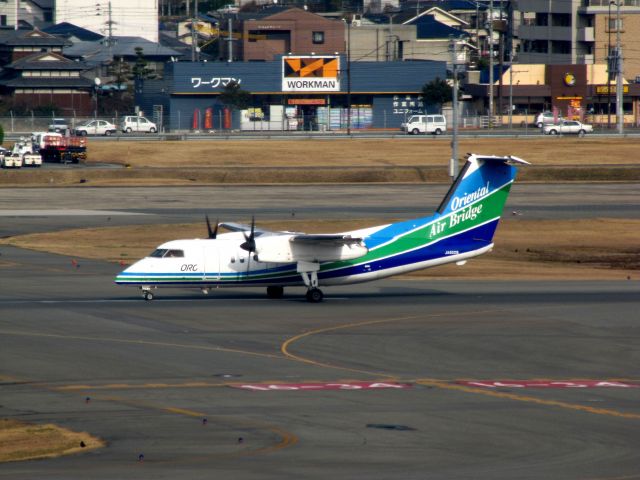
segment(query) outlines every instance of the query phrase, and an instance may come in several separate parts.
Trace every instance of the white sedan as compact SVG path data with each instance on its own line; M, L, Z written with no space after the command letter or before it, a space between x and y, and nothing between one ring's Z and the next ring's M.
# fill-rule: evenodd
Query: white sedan
M91 120L80 124L76 126L75 131L76 135L82 136L91 135L104 135L108 136L116 133L117 129L116 125L104 120Z
M593 125L584 124L578 121L568 120L564 120L557 124L545 125L543 129L544 134L552 135L565 134L576 134L579 136L583 136L587 133L593 132Z

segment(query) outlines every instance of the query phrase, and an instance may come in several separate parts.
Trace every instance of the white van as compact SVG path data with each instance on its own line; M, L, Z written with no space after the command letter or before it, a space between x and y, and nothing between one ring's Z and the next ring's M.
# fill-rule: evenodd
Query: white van
M414 115L409 118L407 122L401 125L401 130L406 132L408 134L431 133L436 135L440 135L446 131L446 120L444 116L439 114L434 115Z
M157 125L146 118L142 116L125 116L122 120L120 124L120 128L123 133L140 132L157 133Z

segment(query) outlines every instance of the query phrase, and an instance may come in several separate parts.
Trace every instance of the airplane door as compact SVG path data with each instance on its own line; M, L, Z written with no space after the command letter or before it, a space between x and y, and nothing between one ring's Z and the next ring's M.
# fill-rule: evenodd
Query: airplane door
M218 249L209 248L211 249L203 248L204 268L204 281L218 281L220 278L220 257Z

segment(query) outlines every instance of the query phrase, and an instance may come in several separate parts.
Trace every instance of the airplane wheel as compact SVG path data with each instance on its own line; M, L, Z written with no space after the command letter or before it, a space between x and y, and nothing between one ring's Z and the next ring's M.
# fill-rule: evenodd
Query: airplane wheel
M153 293L149 291L145 291L143 294L143 296L146 301L150 301L154 299L154 297Z
M318 303L322 301L323 299L323 292L318 288L312 288L307 291L306 296L307 301L311 302L312 303Z
M268 298L275 299L279 299L283 297L284 292L284 288L281 286L268 286L267 289L267 294Z

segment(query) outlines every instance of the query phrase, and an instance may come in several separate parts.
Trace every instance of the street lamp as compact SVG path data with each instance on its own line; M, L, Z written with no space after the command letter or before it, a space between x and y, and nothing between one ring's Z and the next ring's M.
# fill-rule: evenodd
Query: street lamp
M623 91L623 61L621 41L621 18L620 16L621 0L617 0L616 5L616 105L617 125L618 133L622 135L624 126L624 114Z
M99 89L101 84L101 80L98 76L94 78L95 92L95 117L99 116L98 115L98 99Z
M351 64L350 55L350 33L353 16L350 14L349 18L346 19L347 29L347 59L346 57L347 65L347 134L350 135L351 133L351 73L350 68Z

